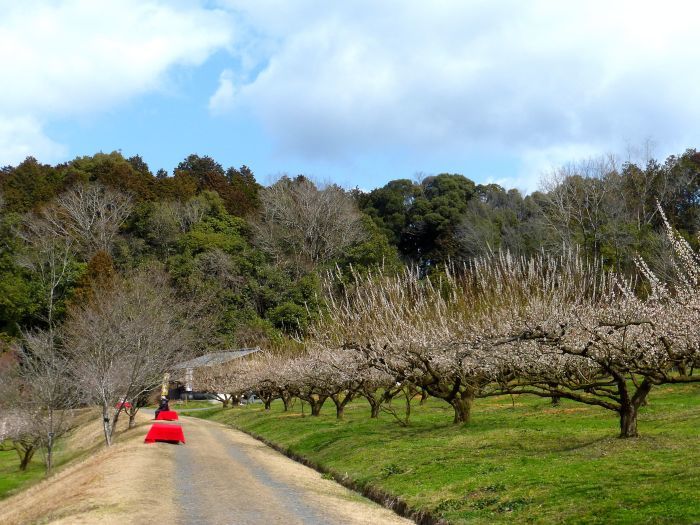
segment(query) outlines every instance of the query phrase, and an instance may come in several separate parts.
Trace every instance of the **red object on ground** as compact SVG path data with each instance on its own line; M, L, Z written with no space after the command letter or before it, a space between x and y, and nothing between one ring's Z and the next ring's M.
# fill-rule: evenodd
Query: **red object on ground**
M185 443L184 435L180 425L171 424L153 423L145 438L145 443L152 443L158 441L162 441L174 443L180 442Z
M129 409L132 407L132 404L129 402L125 402L121 403L118 403L116 406L117 410L118 409L122 408Z
M178 413L174 411L159 411L158 416L157 415L156 420L165 420L170 421L179 419Z

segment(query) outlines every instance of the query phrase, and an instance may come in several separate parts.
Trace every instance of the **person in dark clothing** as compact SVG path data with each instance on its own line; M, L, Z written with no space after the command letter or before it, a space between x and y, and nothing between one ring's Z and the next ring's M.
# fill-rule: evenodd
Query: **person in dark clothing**
M160 412L165 411L169 411L169 405L167 397L162 397L158 408L155 412L155 418L157 419Z

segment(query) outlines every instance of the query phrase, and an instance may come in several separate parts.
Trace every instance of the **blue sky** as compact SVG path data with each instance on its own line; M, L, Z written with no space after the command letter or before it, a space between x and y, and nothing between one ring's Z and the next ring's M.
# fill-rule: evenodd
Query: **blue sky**
M478 182L494 182L528 191L536 189L541 176L566 162L613 152L625 160L632 149L651 138L658 158L696 146L700 137L698 96L700 39L694 25L698 9L688 2L502 0L373 1L193 0L0 0L0 161L1 165L18 163L29 153L51 164L100 151L121 150L126 156L140 154L152 169L171 169L190 153L210 155L225 166L249 165L261 182L268 183L281 173L304 173L317 179L365 189L381 186L389 180L443 172L462 173Z

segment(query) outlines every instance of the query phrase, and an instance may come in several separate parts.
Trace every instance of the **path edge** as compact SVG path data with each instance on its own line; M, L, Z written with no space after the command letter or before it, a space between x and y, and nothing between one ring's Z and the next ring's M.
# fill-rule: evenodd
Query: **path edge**
M232 428L248 435L289 458L326 476L348 489L353 491L373 501L403 517L413 520L417 525L449 525L449 522L442 518L435 517L428 511L413 508L400 498L381 489L368 485L362 485L346 474L342 475L307 458L294 452L251 431L228 424L219 423L226 427Z

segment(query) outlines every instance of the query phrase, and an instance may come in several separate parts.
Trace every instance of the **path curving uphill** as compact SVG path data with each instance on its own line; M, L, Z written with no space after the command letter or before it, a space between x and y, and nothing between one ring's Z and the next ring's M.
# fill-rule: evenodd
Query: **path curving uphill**
M188 444L176 447L174 456L176 487L175 501L179 512L178 523L182 525L196 524L207 525L269 525L273 524L346 525L357 524L388 525L413 523L341 486L333 481L325 479L317 472L288 458L246 434L217 423L194 418L182 418L181 422Z

